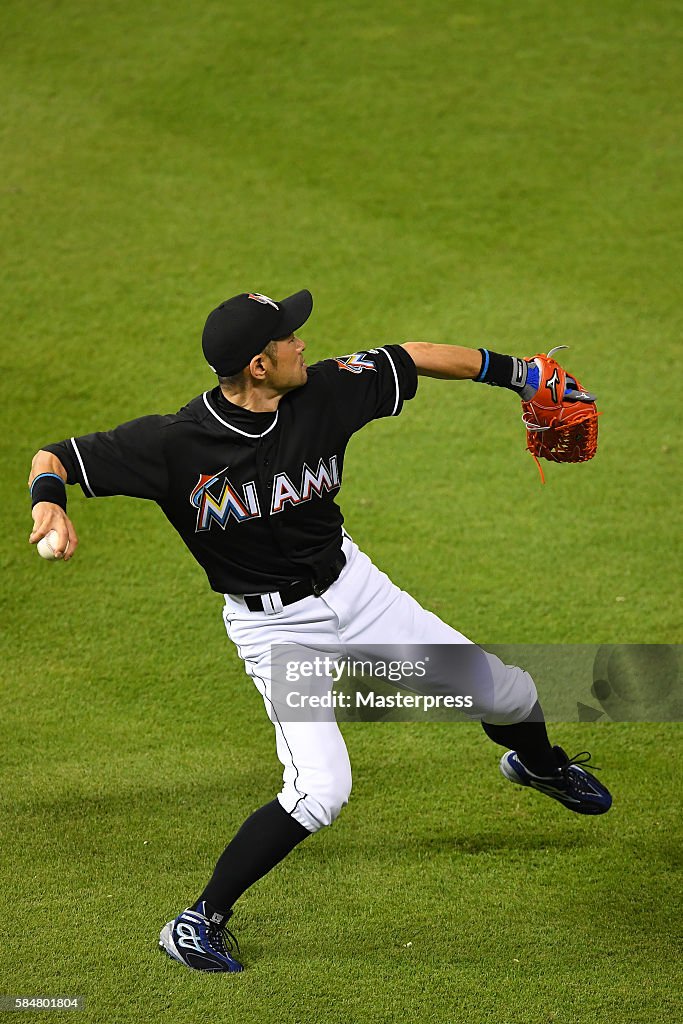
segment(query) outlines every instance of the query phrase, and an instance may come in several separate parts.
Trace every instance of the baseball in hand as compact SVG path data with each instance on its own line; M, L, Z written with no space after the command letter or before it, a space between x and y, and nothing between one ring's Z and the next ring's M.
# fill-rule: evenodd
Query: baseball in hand
M58 548L58 534L56 530L51 530L48 534L39 541L37 545L38 554L44 559L49 560L56 560L55 550ZM67 539L67 543L64 554L68 551L69 543Z

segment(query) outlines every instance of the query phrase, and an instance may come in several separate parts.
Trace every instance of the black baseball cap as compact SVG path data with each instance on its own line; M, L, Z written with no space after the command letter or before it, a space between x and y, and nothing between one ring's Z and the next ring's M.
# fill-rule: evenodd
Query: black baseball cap
M307 290L302 290L280 301L276 301L260 293L242 293L223 302L208 315L202 337L202 346L204 355L211 368L220 376L231 376L245 368L254 356L263 351L270 341L287 337L303 325L311 314L313 303L312 294Z

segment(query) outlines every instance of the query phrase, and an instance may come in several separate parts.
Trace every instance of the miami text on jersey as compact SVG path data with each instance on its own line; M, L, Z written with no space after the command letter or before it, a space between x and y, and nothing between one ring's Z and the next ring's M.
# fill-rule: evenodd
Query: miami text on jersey
M274 478L270 514L279 513L289 501L293 506L309 500L315 495L321 497L324 491L330 491L340 486L337 456L333 454L329 459L328 464L321 458L315 473L305 462L302 469L301 484L298 490L285 472L278 473Z
M196 532L208 531L214 521L224 530L231 517L238 523L261 516L255 481L249 481L242 486L241 491L228 479L227 466L215 474L200 474L198 482L190 494L190 504L197 509ZM301 472L301 484L297 487L286 472L279 472L273 478L270 514L279 513L288 503L294 506L310 500L313 496L322 497L323 493L337 489L340 485L337 455L331 455L327 461L320 459L316 471L304 463Z
M231 515L238 522L261 516L255 484L253 480L243 485L241 497L226 475L226 467L214 475L200 474L199 480L190 496L190 503L198 510L195 532L209 530L214 520L224 529ZM209 489L223 478L219 496L217 498Z

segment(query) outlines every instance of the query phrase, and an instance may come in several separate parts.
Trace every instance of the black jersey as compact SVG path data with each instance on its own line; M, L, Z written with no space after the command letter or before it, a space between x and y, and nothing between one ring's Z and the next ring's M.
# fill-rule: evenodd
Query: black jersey
M351 435L373 419L400 414L404 401L415 396L418 374L411 357L401 346L391 345L317 363L309 368L307 383L283 396L275 413L252 413L227 401L218 387L193 399L176 414L143 416L111 429L44 446L59 457L68 473L68 484L79 483L87 497L125 495L155 500L206 573L212 589L220 593L241 594L272 592L298 580L311 578L335 560L341 550L343 517L335 499L342 482L344 453Z

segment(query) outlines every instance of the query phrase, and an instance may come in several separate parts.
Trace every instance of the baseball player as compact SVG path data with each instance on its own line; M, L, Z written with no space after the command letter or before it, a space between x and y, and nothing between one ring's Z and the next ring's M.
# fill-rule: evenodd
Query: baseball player
M345 449L352 435L373 419L398 415L416 393L419 375L455 380L469 379L509 389L526 398L538 388L538 371L532 362L482 349L424 343L392 344L306 365L299 330L312 314L312 295L305 289L277 302L260 293L241 293L210 312L203 333L203 352L219 383L171 415L147 415L111 429L46 445L34 457L29 481L34 525L29 541L36 543L55 529L57 557L72 559L79 540L66 511L66 484L79 484L87 498L126 494L156 502L208 576L211 589L222 595L225 626L274 723L277 755L283 766L283 786L275 798L248 817L219 858L212 876L196 900L161 930L159 945L172 959L199 971L241 972L236 941L226 926L238 897L311 834L334 822L350 796L351 768L342 735L335 720L283 721L273 711L272 645L293 643L315 650L325 646L389 644L469 645L470 641L393 584L346 534L336 499L342 483ZM527 672L485 654L489 677L474 686L469 714L494 742L509 748L500 761L507 780L539 791L579 814L603 814L611 805L610 794L579 761L550 743L533 681Z

